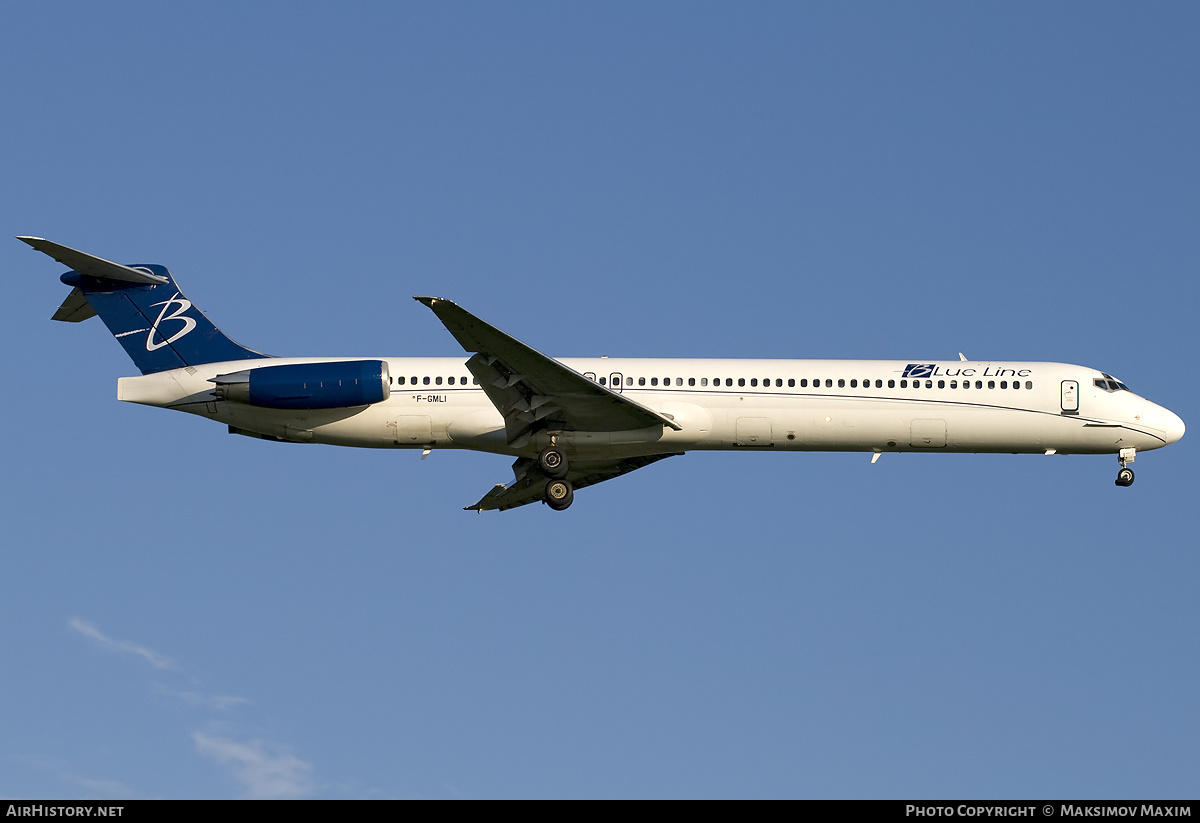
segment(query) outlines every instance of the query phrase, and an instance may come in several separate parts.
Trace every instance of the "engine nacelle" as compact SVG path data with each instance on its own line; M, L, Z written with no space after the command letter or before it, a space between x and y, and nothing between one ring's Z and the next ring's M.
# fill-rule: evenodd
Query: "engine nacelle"
M251 369L215 377L217 399L241 403L264 408L297 410L345 408L368 405L384 401L390 396L390 376L386 362L379 360L362 360L269 366Z

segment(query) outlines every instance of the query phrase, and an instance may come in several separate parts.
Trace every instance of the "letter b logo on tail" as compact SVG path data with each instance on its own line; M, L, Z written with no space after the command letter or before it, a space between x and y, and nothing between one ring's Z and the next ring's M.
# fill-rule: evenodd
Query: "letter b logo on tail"
M192 302L180 296L180 292L176 291L175 295L166 301L152 304L152 306L163 306L147 335L146 346L146 351L154 351L173 342L191 332L196 326L196 321L183 313L192 308ZM170 337L164 338L159 330L159 325L164 321L177 320L182 321L183 327ZM170 314L167 313L173 304L177 306ZM157 333L160 339L157 343L155 338Z

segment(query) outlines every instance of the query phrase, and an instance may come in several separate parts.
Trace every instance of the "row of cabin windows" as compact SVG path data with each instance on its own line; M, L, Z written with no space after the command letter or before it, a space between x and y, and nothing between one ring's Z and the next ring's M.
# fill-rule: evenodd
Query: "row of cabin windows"
M394 379L396 385L406 385L406 382L412 385L439 385L443 385L443 376L438 376L435 377L425 376L419 379L416 375L406 379L406 376L399 376ZM446 379L447 385L460 385L464 386L468 385L468 378L464 376L458 378L451 376ZM471 378L470 382L478 386L478 380Z
M647 386L656 387L660 385L660 379L656 377L638 377L637 386ZM690 387L709 387L709 378L687 378L686 384ZM662 386L683 386L685 378L680 377L663 377ZM848 382L850 388L860 388L859 379L836 379L838 388L845 388ZM937 380L937 388L959 389L959 380ZM751 388L760 386L759 378L748 378L748 384ZM725 387L734 387L735 378L723 378ZM747 378L736 378L737 387L747 387ZM1000 389L1010 389L1010 382L1002 379L998 384ZM769 388L773 384L770 377L761 380L762 387ZM825 388L833 388L835 380L829 378L823 380ZM988 389L997 389L997 380L990 380L985 383ZM910 382L913 389L922 388L922 381L914 379ZM626 387L634 387L634 377L624 377ZM812 379L811 386L816 389L822 386L822 379ZM781 389L784 385L784 379L774 378L774 386ZM972 382L964 379L961 383L963 390L972 388ZM789 388L796 388L797 379L789 379L785 382ZM800 388L809 388L809 379L799 379ZM861 381L862 388L871 388L872 382L869 378ZM897 382L894 378L886 381L887 388L896 388ZM910 380L900 379L899 388L909 388ZM984 389L985 381L975 380L973 388ZM1022 382L1013 380L1011 384L1012 389L1022 389ZM885 380L875 379L874 388L883 388ZM711 386L718 387L722 385L722 378L714 378ZM934 381L926 378L924 388L934 388ZM1025 381L1024 388L1030 391L1033 387L1033 381ZM599 377L600 385L607 385L606 378Z
M410 377L399 376L394 379L396 385L443 385L443 376ZM663 377L661 385L665 387L673 385L683 387L685 379L681 377ZM451 376L444 379L447 385L468 385L468 378ZM652 387L660 386L660 378L651 377L648 384ZM747 387L747 378L736 378L737 387ZM959 388L959 380L949 380L948 386L951 390ZM699 387L709 387L709 378L699 378ZM759 387L759 378L749 378L749 387ZM849 388L859 388L859 379L849 379ZM1009 380L1000 380L999 389L1010 389ZM872 382L869 378L861 381L861 388L871 388ZM914 389L922 388L922 381L914 378L911 382ZM997 389L997 381L991 380L985 382L988 389ZM1022 389L1022 382L1015 380L1011 382L1011 389ZM784 387L784 379L776 378L773 382L776 388ZM925 379L923 388L933 388L935 382L931 379ZM772 378L763 378L762 386L768 388L772 386ZM647 386L647 377L638 377L637 386ZM799 379L800 388L809 388L809 379ZM822 379L812 379L812 388L821 388ZM838 388L846 388L847 379L836 379ZM984 380L975 380L973 388L984 389ZM687 378L687 386L697 387L697 378ZM734 387L734 378L724 378L724 386ZM886 382L888 388L896 388L897 381L889 378ZM713 378L712 385L717 388L722 385L722 378ZM625 386L634 386L634 377L625 377ZM900 379L899 388L909 388L909 380ZM946 380L937 380L937 389L947 388ZM963 379L961 388L970 389L973 382ZM826 377L824 387L833 388L834 380ZM787 386L794 389L797 384L796 379L787 379ZM874 388L883 388L884 380L875 379ZM1030 391L1033 387L1033 381L1025 381L1024 388ZM600 385L607 385L607 378L599 377ZM470 383L478 386L478 379L470 378Z

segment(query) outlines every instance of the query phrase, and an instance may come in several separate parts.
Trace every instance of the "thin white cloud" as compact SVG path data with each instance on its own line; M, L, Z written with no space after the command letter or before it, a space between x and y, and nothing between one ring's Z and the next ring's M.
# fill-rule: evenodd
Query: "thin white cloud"
M286 747L257 740L239 742L228 738L214 737L198 732L193 732L193 739L199 752L216 760L220 765L229 767L234 775L246 788L245 796L254 799L277 799L302 797L312 793L315 783L312 765L296 757Z
M175 670L179 668L173 661L152 650L129 641L118 640L107 637L94 626L79 618L72 618L68 624L72 629L89 638L101 647L114 652L132 654L142 657L156 668Z
M160 684L155 684L155 691L160 694L175 698L190 706L221 711L227 711L239 705L252 703L248 698L230 695L207 694L174 690Z

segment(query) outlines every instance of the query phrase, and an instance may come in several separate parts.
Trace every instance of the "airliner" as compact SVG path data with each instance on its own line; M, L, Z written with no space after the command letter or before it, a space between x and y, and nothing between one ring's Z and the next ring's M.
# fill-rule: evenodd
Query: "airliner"
M1116 454L1120 466L1115 485L1130 486L1136 452L1160 448L1181 439L1186 429L1180 416L1138 395L1112 375L1082 366L1045 362L955 361L859 360L550 358L442 297L418 296L471 357L419 358L274 357L243 347L226 336L182 294L169 270L160 265L119 264L36 237L17 238L71 269L59 278L72 289L52 319L76 323L98 315L142 373L117 379L118 400L188 412L226 424L230 433L275 441L378 448L436 449L470 449L515 457L512 482L495 486L465 510L504 510L540 501L561 512L572 504L575 491L691 450L870 452L872 463L890 452L1086 454Z

